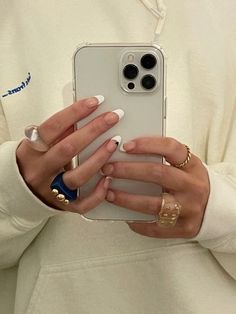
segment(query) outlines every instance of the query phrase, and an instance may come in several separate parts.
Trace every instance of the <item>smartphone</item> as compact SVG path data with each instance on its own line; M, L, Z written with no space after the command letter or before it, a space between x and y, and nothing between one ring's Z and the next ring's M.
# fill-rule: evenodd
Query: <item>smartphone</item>
M87 160L104 141L116 135L120 135L123 143L137 137L144 136L165 136L166 106L166 65L164 52L160 47L154 44L98 44L86 43L79 46L75 52L73 58L73 88L75 101L94 95L103 95L105 99L104 103L92 114L75 125L76 129L80 128L94 118L103 112L110 111L120 108L125 111L125 116L113 127L98 138L76 157L73 163L75 167ZM152 222L157 220L156 215L150 215L117 206L111 203L105 201L84 215L84 218L92 220L104 220L137 222ZM155 184L114 178L111 187L117 189L130 193L156 196L162 194L162 188ZM109 161L120 160L118 161L154 162L163 163L163 159L161 156L129 154L122 152L118 148ZM101 176L100 172L78 190L78 195L83 198L90 194Z

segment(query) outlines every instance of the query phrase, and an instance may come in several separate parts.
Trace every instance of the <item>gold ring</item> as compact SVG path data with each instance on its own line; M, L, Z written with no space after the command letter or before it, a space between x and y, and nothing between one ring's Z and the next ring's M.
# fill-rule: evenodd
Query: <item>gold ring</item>
M191 154L190 149L187 145L183 145L186 147L187 151L187 156L185 160L181 163L177 164L171 164L172 166L178 168L182 168L188 164L191 159L192 155Z
M180 214L181 210L182 207L180 203L175 200L174 196L168 193L163 193L162 196L162 200L161 209L158 215L158 217L157 224L162 227L174 227L177 221Z

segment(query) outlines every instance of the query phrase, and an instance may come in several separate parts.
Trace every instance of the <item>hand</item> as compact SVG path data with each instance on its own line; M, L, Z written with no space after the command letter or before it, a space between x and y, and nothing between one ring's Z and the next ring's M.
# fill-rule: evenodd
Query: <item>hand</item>
M23 177L26 183L35 195L48 205L56 208L74 212L84 213L95 207L104 200L109 184L109 178L102 178L97 184L92 194L83 199L78 199L67 205L61 204L51 193L50 185L57 174L64 170L68 170L63 175L63 180L66 186L71 189L76 189L89 180L109 159L117 147L117 143L113 140L109 139L99 147L93 155L83 164L72 170L69 165L73 157L80 153L84 149L100 135L116 124L119 120L118 114L111 112L102 114L78 130L74 131L74 124L95 111L99 104L97 97L92 97L75 103L68 107L58 112L44 122L38 127L38 131L44 142L50 146L49 150L45 153L40 152L33 149L28 140L24 139L18 147L16 153L18 166Z
M201 226L209 195L210 188L207 170L206 169L199 158L192 154L192 158L183 168L179 169L170 165L163 165L159 163L149 162L115 162L107 164L102 168L103 174L118 178L136 180L155 183L163 187L165 191L173 195L176 201L180 203L182 207L181 213L175 226L164 228L155 223L129 223L130 228L134 231L145 236L163 238L191 238L197 235ZM123 145L126 152L130 154L154 154L164 156L167 161L171 164L177 164L181 163L186 159L187 153L186 147L174 139L165 137L146 137L133 140ZM133 195L124 191L109 189L106 199L115 204L133 210L154 215L158 215L161 207L162 200L161 196L153 197L142 195Z

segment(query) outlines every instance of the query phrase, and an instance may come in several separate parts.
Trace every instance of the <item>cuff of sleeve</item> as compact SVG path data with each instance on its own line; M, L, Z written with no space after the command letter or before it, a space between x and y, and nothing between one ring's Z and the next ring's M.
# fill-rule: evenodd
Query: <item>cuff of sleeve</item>
M0 174L1 172L0 181L0 206L1 210L12 217L13 217L23 225L25 226L36 225L48 218L57 214L63 213L63 211L57 210L46 205L38 198L33 194L26 184L19 171L16 159L16 150L22 140L22 138L20 142L6 142L0 146Z
M203 241L208 240L210 246L214 246L217 242L221 242L226 236L236 231L236 205L235 187L229 175L221 173L218 173L210 167L205 165L208 171L209 178L210 184L210 194L203 221L201 228L197 236L192 239L200 242Z

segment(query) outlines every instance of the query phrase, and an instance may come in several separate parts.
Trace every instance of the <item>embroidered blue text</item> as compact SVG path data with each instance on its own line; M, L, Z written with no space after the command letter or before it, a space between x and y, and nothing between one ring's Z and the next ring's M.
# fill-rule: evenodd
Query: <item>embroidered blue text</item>
M3 96L2 94L2 97L6 97L7 96L12 95L19 92L25 88L26 88L26 87L29 83L31 79L31 75L28 71L28 76L26 80L24 81L22 81L21 85L20 85L17 87L13 89L9 89Z

